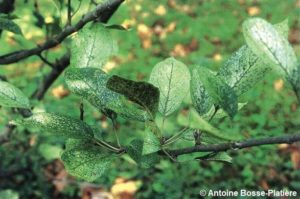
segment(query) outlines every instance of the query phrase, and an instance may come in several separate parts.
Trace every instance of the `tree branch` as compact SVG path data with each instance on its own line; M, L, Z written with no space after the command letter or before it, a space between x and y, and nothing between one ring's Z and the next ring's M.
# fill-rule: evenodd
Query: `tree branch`
M31 56L34 55L38 55L43 51L51 48L56 46L61 43L64 39L73 33L78 31L79 30L86 24L91 21L98 19L99 19L103 22L106 22L111 16L116 9L124 0L109 0L104 3L99 4L94 10L86 14L78 21L76 25L72 26L68 26L59 34L53 38L38 46L34 48L25 50L22 50L10 53L0 56L0 63L1 65L14 63Z
M230 150L234 150L263 145L280 144L286 143L289 144L300 141L300 132L297 132L299 133L289 135L285 135L272 137L260 138L249 139L242 141L233 142L217 144L207 145L199 145L192 147L188 147L186 148L169 150L168 152L175 156L192 153L197 152L218 152Z

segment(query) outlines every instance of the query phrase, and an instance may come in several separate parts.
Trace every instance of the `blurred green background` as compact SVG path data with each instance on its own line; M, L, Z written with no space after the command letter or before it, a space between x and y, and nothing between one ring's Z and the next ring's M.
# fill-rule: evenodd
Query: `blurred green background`
M14 190L22 198L95 198L103 196L119 198L198 198L200 189L225 190L260 190L275 189L296 190L300 194L300 144L264 146L230 152L233 158L233 164L204 161L195 161L179 164L165 159L151 169L141 169L125 158L119 160L107 171L103 177L92 184L79 181L68 175L58 157L64 146L64 140L58 137L47 136L39 132L29 132L19 127L10 136L8 141L0 146L0 190ZM279 23L288 17L290 29L289 38L299 60L300 56L300 0L181 0L127 0L114 15L109 23L122 25L130 31L113 31L114 38L118 40L119 54L111 59L105 66L105 70L112 74L117 74L130 79L147 80L152 69L155 64L170 56L175 57L189 66L199 64L217 70L232 53L245 43L241 30L241 24L247 18L257 16L265 19L272 23ZM256 137L265 137L296 132L300 130L300 108L288 83L274 72L270 72L265 79L241 97L240 101L248 103L231 122L229 118L213 121L214 125L222 130L242 134L245 138ZM39 1L17 0L12 14L17 17L14 21L22 28L23 37L3 30L0 41L0 54L33 47L60 32L66 21L66 6L60 7L60 3L67 3L62 1L47 0ZM6 76L8 80L30 96L50 70L38 57L31 57L23 61L0 67L0 74ZM61 76L49 90L42 102L33 102L35 109L43 109L47 111L60 113L79 118L79 109L80 99L69 92ZM109 133L112 125L92 107L85 103L85 116L88 123L98 126ZM135 130L142 129L142 124L119 119L119 129L121 140L125 141L135 134ZM73 11L79 9L72 20L74 24L82 15L95 7L92 1L72 0ZM70 37L60 45L42 54L53 62L65 53L70 43ZM0 128L2 129L8 121L20 116L7 108L0 108ZM166 121L165 129L169 135L177 128L176 114Z

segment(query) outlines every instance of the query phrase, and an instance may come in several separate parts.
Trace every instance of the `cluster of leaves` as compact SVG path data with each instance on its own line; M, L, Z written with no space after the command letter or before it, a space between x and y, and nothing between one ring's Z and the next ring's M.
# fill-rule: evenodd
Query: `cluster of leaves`
M183 63L173 58L168 58L154 66L148 82L139 82L108 74L102 70L104 64L112 55L116 54L117 46L110 33L112 27L94 24L79 31L72 43L72 50L71 65L65 72L65 81L72 92L86 100L110 119L114 126L118 116L131 120L137 120L145 123L144 137L134 137L129 145L122 146L117 137L117 146L102 139L94 128L81 120L52 113L34 113L31 117L13 121L13 124L22 125L28 128L34 128L57 135L61 135L67 138L66 147L61 157L69 173L85 180L92 181L100 177L109 166L114 159L126 153L138 164L142 167L149 167L160 160L161 155L166 155L173 159L172 155L167 152L169 145L188 133L201 131L205 135L204 144L228 141L238 139L221 132L209 123L212 118L228 116L232 119L243 105L238 103L239 96L247 91L257 82L263 78L265 74L273 68L282 72L293 88L299 99L300 87L299 64L292 48L287 40L288 27L287 20L273 26L261 18L253 18L244 22L243 29L246 45L242 47L235 53L229 59L217 73L205 67L197 65L189 68ZM29 101L19 89L6 82L0 82L1 89L0 96L0 102L2 106L22 108L30 108ZM188 113L179 115L178 121L185 129L166 139L164 137L164 120L178 109L187 95L191 96L193 106ZM199 158L215 160L230 161L230 157L225 153L220 153ZM155 119L158 111L163 117L162 127L158 127Z

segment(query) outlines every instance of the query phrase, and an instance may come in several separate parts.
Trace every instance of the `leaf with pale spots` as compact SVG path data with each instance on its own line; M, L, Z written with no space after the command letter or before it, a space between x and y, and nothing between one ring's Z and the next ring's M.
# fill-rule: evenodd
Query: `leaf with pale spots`
M205 92L210 96L214 104L219 105L220 105L223 110L228 113L228 114L231 118L237 113L238 109L238 100L235 91L220 78L219 77L214 75L210 70L204 67L201 67L197 66L194 71L197 75L196 76L199 81L203 86L205 88ZM196 104L196 108L197 107L201 106L201 104Z
M96 67L101 68L111 56L116 54L118 48L116 42L112 37L110 31L101 24L96 23L89 27L85 27L79 31L72 41L72 45L71 50L72 50L72 54L70 62L71 62L71 66L82 68L87 67Z
M24 95L22 91L13 85L11 84L0 80L0 106L8 107L25 108L30 108L29 99Z
M94 146L85 147L83 146L84 147L75 148L64 151L61 157L66 169L70 174L74 176L90 182L91 182L97 179L102 176L109 167L115 157L114 155L109 155L101 153L101 148Z
M127 79L114 75L107 80L107 87L112 90L125 96L130 100L140 105L154 117L156 112L158 108L159 98L159 92L158 88L157 88L151 84L146 82L138 82Z
M134 119L142 121L149 119L149 115L147 111L142 110L140 106L129 102L124 96L111 90L106 87L107 83L111 76L108 75L99 68L70 68L66 70L65 75L65 80L67 84L71 91L77 95L82 97L85 99L108 116L112 115L112 113L116 113L122 116L130 119Z
M93 138L93 131L91 127L83 121L69 117L57 114L49 113L36 113L30 117L14 121L11 123L23 126L27 128L34 128L39 130L43 132L47 132L52 134L53 135L60 135L68 138L83 139L89 139Z
M234 89L235 93L239 96L247 91L252 87L258 82L263 79L267 72L271 70L270 64L265 64L262 59L257 56L247 45L244 45L230 57L220 69L218 73L218 76L222 77L227 84ZM288 37L288 20L283 21L274 25L275 29L282 35L286 38Z
M297 69L297 59L293 50L287 39L283 35L283 33L276 30L275 27L263 19L259 18L253 18L249 19L243 23L243 31L246 42L249 47L252 51L254 53L260 58L267 64L275 65L280 67L285 74L288 79L292 78L294 74Z
M163 116L167 116L177 110L188 93L190 84L190 73L186 65L179 61L174 58L169 58L155 65L151 73L149 81L151 83L155 86L159 88L160 92L159 106L158 110Z

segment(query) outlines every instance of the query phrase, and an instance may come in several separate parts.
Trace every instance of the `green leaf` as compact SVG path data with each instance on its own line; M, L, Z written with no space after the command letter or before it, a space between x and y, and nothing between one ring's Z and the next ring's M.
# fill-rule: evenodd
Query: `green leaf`
M208 93L204 85L201 81L201 73L200 75L197 69L192 70L191 86L190 90L192 102L195 108L200 115L202 115L208 112L211 108L213 104L213 100L212 99Z
M198 157L195 159L199 160L214 161L218 161L223 162L232 163L232 157L229 156L228 153L224 152L220 152L216 153L211 153L201 157Z
M85 146L93 146L93 141L92 143L90 139L79 139L69 138L68 140L67 138L65 145L65 149L67 150L80 147Z
M105 73L100 69L96 68L68 68L65 72L65 80L67 84L71 91L77 95L82 97L88 101L93 105L100 110L105 113L112 112L119 114L124 117L131 119L135 119L140 121L144 121L150 118L149 114L136 105L129 102L124 96L117 93L107 88L106 86L110 76Z
M79 148L75 148L68 150L64 151L64 152L61 157L66 169L70 174L74 176L90 182L91 182L102 176L109 167L115 156L113 155L106 155L102 154L100 148L96 147L81 147Z
M228 85L220 78L219 77L214 75L209 69L202 67L196 67L193 72L194 74L198 76L197 78L204 86L204 87L211 98L213 100L214 104L219 105L223 108L224 112L225 110L231 118L237 113L238 107L238 101L237 96L233 89ZM197 107L201 106L201 104L196 104L196 108Z
M9 19L0 17L0 29L5 30L12 32L16 34L23 35L21 30L19 26L11 20Z
M69 138L82 139L86 139L93 138L93 131L89 125L88 125L84 122L80 120L69 117L56 114L48 113L38 113L34 114L30 117L19 120L14 121L13 123L19 125L21 125L27 128L36 128L44 132L48 132L55 135L60 135Z
M160 92L159 108L159 112L164 116L168 116L169 115L178 109L186 95L188 94L189 89L190 77L190 73L187 67L182 63L173 58L169 58L155 65L151 73L149 81L151 83L155 86L159 88Z
M242 94L247 91L263 78L270 69L267 65L263 63L261 59L260 59L252 52L248 46L244 45L228 59L228 60L220 69L217 75L224 79L229 86L232 87L238 96Z
M60 155L62 151L62 148L61 147L49 144L41 144L38 149L40 154L47 160L49 161L52 160L60 158Z
M243 23L243 31L246 42L250 49L260 58L267 64L278 65L286 75L288 79L293 76L293 75L297 69L297 59L294 52L287 39L270 24L266 21L260 18L253 18L249 19Z
M272 69L269 65L264 63L262 59L261 59L254 53L252 51L247 45L244 45L230 57L220 69L218 73L218 76L222 77L230 87L232 87L238 96L239 96L247 91L263 78L267 72L268 72ZM282 34L286 39L288 36L288 22L289 21L285 20L282 22L274 25L275 29Z
M101 68L111 56L117 54L117 46L116 42L112 37L108 29L107 29L102 25L97 23L90 27L85 27L79 31L77 35L73 38L72 42L72 46L71 66L82 68L85 67L92 67Z
M0 105L2 106L9 107L26 108L30 108L29 100L23 93L23 92L11 84L8 83L0 80Z
M191 109L189 115L190 113L189 117L186 115L182 114L182 113L178 115L177 120L180 125L194 129L198 129L205 133L212 135L214 137L216 137L225 140L235 140L238 138L236 137L232 137L225 134L219 131L220 130L214 127L205 120L199 116L197 112L195 110Z
M126 151L131 158L139 165L143 168L150 168L158 162L159 162L160 159L158 154L156 153L152 153L144 155L143 154L144 141L143 140L135 139L132 141L131 141L130 145L126 147Z
M61 0L52 0L52 1L55 5L58 10L61 10L62 6L62 4Z
M161 150L161 144L159 139L155 134L151 132L149 128L146 128L145 132L144 133L144 139L143 146L142 155L144 155L156 152L160 150Z
M288 19L286 19L281 22L273 25L276 30L285 38L288 39L289 29Z
M4 190L0 191L0 198L3 199L19 199L19 194L16 192L12 190L8 189L6 190Z
M110 77L108 81L107 82L107 87L112 90L125 96L130 100L142 106L147 111L152 114L154 119L154 117L156 112L158 108L159 98L159 92L158 88L157 88L151 84L146 82L137 82L130 80L115 75L111 77Z

